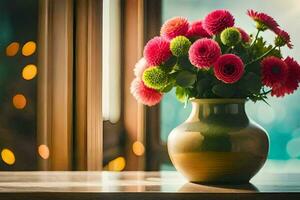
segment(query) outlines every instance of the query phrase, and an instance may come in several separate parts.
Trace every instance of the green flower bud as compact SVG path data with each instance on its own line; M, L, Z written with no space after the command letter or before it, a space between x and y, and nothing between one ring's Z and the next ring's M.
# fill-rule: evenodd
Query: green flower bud
M154 89L159 90L163 88L167 85L169 78L169 76L167 72L162 69L158 66L152 66L154 67L150 67L143 72L143 76L142 79L145 85L150 88Z
M225 45L229 46L233 46L237 44L241 41L241 35L238 29L233 27L229 27L231 28L225 28L227 29L223 30L220 37L221 37L221 42Z
M183 36L178 36L171 40L170 45L170 49L173 55L179 57L187 55L190 47L191 45L191 43L188 38L187 38Z
M281 47L286 45L286 41L281 37L280 36L276 36L274 43L275 43L275 46L277 46Z
M259 21L256 21L256 28L261 31L264 31L268 29L268 27L263 23Z

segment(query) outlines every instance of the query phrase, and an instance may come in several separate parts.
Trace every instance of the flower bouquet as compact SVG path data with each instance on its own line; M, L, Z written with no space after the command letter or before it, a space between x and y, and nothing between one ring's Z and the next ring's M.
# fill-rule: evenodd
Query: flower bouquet
M251 10L247 12L248 16L253 19L256 25L257 33L251 36L240 27L235 26L235 20L232 14L226 10L215 10L207 15L204 19L190 23L184 17L176 17L165 22L161 28L160 36L155 37L148 42L144 49L144 57L137 62L134 71L136 76L131 85L131 92L138 101L148 106L152 106L160 102L164 94L176 87L176 98L182 102L192 101L192 112L186 121L172 130L168 137L168 152L171 160L176 169L184 175L189 181L206 183L210 182L235 183L248 182L259 170L264 164L268 156L269 142L267 132L252 120L249 119L245 111L245 102L249 99L255 102L260 100L266 102L268 94L278 97L282 97L293 92L298 88L300 80L300 66L292 57L283 58L281 50L285 46L291 49L292 45L289 34L280 28L277 22L269 15ZM272 31L275 35L273 44L268 44L261 33L265 31Z
M160 35L148 41L144 48L143 56L136 65L134 71L136 76L131 85L131 92L138 101L148 106L152 106L160 102L164 93L170 92L174 86L176 89L176 96L179 101L186 102L190 99L225 98L236 98L249 99L255 102L259 100L265 101L269 92L272 96L281 97L293 93L298 87L300 80L300 66L293 58L289 57L283 58L281 48L286 46L291 49L293 46L288 33L280 28L277 22L269 15L251 10L248 10L247 14L256 24L257 33L249 35L246 31L235 25L235 20L232 14L226 10L215 10L207 15L204 19L189 23L187 19L182 17L175 17L165 22L161 28ZM265 31L272 31L274 34L274 40L273 44L268 44L264 38L259 34Z

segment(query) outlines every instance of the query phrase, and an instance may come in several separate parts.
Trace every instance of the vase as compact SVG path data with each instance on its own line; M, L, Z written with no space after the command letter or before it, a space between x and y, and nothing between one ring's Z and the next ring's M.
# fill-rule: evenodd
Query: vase
M192 105L192 110L190 115L186 121L171 131L168 137L168 152L171 160L176 169L191 182L208 183L244 183L249 181L261 168L265 162L268 154L269 146L269 141L267 133L264 129L248 117L245 111L246 99L196 99L191 101Z

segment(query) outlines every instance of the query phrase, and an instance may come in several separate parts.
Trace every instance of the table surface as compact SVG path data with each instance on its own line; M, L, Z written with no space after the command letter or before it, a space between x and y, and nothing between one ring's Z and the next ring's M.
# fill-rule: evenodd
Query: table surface
M207 200L214 199L222 200L223 199L265 199L279 199L283 200L288 199L296 199L300 200L300 174L282 173L261 173L255 176L249 184L237 185L202 185L187 182L178 172L164 172L69 172L0 172L0 199L58 199L118 199L152 199L156 198L163 199L195 199L199 200L203 199Z

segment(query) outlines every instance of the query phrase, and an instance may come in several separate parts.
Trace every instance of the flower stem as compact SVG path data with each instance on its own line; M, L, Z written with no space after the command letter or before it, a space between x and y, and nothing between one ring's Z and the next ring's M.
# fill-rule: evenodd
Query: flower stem
M225 52L225 54L229 53L232 49L232 46L230 46Z
M254 45L258 38L260 31L261 30L258 30L254 40L250 46L250 48Z
M276 46L275 46L269 50L254 60L253 60L250 62L246 64L246 66L254 63L260 60L266 56L270 53L276 48L278 47Z
M271 91L272 93L272 89L271 89L267 91L262 91L264 92L259 95L266 95L270 93Z

